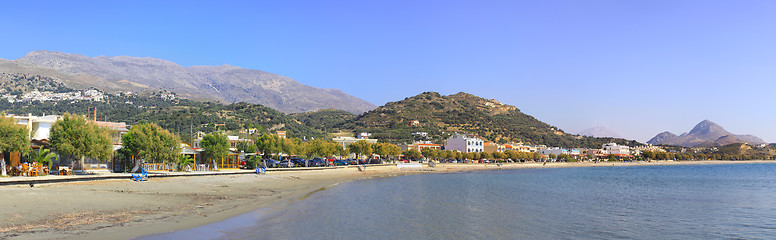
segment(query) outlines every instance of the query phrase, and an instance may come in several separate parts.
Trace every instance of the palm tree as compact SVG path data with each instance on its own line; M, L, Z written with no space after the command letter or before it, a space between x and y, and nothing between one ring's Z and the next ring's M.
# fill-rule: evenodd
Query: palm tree
M50 150L42 147L37 151L33 151L31 152L31 156L33 161L39 163L37 164L43 165L45 162L48 167L50 171L53 163L52 158L58 159L58 156L55 154L50 152Z
M193 167L194 161L194 160L191 156L185 155L180 155L176 162L178 170L179 171L184 171L184 169L188 166L189 168Z

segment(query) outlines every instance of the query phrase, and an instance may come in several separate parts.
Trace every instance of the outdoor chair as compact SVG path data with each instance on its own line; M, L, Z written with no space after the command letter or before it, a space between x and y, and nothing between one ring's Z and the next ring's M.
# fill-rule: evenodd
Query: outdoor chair
M20 171L21 171L21 176L30 176L30 166L27 164L23 164Z
M33 176L40 176L40 165L34 164L30 167L28 174L28 175L32 177Z

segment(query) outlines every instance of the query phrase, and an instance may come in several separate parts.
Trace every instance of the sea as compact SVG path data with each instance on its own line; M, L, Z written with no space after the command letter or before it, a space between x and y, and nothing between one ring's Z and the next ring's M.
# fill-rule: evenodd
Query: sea
M223 221L187 230L142 237L138 239L776 239L776 163L752 164L692 165L520 169L413 175L354 181L319 190L276 209L270 206Z

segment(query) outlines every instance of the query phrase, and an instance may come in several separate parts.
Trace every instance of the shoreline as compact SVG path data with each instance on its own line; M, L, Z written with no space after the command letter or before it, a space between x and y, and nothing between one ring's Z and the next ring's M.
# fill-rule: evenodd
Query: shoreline
M148 182L138 183L128 180L104 180L85 182L38 184L34 187L24 186L0 186L0 201L4 210L0 214L0 238L49 239L127 239L184 230L218 222L262 208L282 209L295 201L299 201L316 192L339 184L356 180L417 174L459 172L504 169L635 166L741 164L762 163L776 163L773 159L753 161L669 161L597 163L589 162L523 163L507 163L500 167L493 163L485 164L457 164L443 163L434 168L424 167L420 170L402 170L394 166L368 166L365 172L359 172L357 168L341 168L316 171L275 171L259 176L248 174L194 177L152 179Z

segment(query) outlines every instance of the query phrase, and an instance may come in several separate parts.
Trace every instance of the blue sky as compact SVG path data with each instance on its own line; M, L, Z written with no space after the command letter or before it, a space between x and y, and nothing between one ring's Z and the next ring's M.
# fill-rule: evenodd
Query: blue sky
M462 91L514 105L541 120L573 133L595 126L605 126L628 138L644 141L665 130L680 134L704 119L712 120L734 133L757 135L769 142L776 142L775 112L772 107L776 86L776 1L603 1L599 0L491 1L321 1L3 1L0 13L3 34L0 38L0 58L15 59L35 50L47 50L95 56L124 55L165 59L185 66L226 64L281 74L312 86L337 89L379 105L428 91L450 94Z

